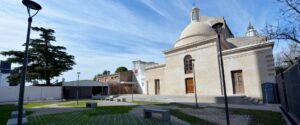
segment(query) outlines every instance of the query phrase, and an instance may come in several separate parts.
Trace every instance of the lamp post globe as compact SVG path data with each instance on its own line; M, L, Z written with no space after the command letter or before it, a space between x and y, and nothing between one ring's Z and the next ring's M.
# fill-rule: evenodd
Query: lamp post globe
M27 7L30 9L39 11L40 10L43 8L37 3L33 1L29 0L23 0L22 3Z
M221 31L222 25L223 27L223 23L219 22L215 24L211 27L217 32L218 36L219 35Z

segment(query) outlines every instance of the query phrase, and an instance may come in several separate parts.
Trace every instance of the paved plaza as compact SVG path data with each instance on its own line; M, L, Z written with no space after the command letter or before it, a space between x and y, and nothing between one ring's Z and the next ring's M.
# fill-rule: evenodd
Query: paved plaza
M187 102L181 102L180 103L182 97L178 96L155 96L137 95L133 95L135 103L131 102L132 95L121 95L116 98L126 98L127 102L110 101L100 100L80 100L78 106L76 101L70 101L53 103L53 102L48 105L37 106L25 109L34 113L28 116L29 120L29 124L83 124L81 125L90 124L123 124L128 125L133 123L138 124L167 124L184 125L195 124L190 121L186 121L172 113L176 111L188 116L205 121L212 124L218 124L222 125L226 123L226 120L224 108L224 104L210 103L199 103L199 108L194 108L195 104L192 97L188 97L184 99ZM229 104L229 108L232 110L234 109L244 111L252 110L265 112L266 111L272 113L280 112L278 105L256 105L252 104L252 105ZM255 117L247 113L241 114L232 112L234 113L230 113L230 120L232 125L248 124L254 122L256 124ZM161 119L162 115L155 113L153 114L151 119L145 119L143 111L144 108L165 109L171 111L171 119L167 122L163 122ZM97 102L98 108L85 108L85 102ZM112 114L109 114L118 108L123 109L122 107L126 108L130 108L127 112ZM168 101L156 102L160 100L159 99L168 98ZM60 120L62 116L63 117L63 121ZM180 101L175 103L176 100L180 100ZM152 100L151 102L147 100Z

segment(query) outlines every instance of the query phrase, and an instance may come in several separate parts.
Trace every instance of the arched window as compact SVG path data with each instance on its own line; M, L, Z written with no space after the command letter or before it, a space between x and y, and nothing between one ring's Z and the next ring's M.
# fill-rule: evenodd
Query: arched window
M192 72L193 68L192 63L192 57L190 55L186 55L184 58L184 68L185 74L193 73Z

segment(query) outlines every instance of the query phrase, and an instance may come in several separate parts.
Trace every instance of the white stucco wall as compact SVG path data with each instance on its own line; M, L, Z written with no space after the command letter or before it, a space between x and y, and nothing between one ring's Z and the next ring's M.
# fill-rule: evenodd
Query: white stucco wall
M165 81L165 75L164 77L165 71L165 66L163 65L161 66L159 66L159 67L148 70L145 70L146 76L146 94L153 95L155 95L155 79L159 79L160 83L160 95L164 95L167 93L163 92L170 87L168 86L166 86Z
M168 89L164 90L163 94L170 95L186 95L186 91L185 78L193 78L193 74L184 74L184 57L187 55L191 55L194 60L195 58L195 72L197 91L198 95L212 95L217 96L221 95L221 89L220 85L218 67L216 46L214 40L209 41L211 42L203 45L196 46L180 51L169 54L166 55L165 81L165 85Z
M145 68L150 66L157 65L157 63L151 62L146 62L138 60L137 61L133 61L133 70L134 76L133 80L138 83L139 87L138 91L143 94L147 94L146 88L147 89L146 83L145 72Z
M24 101L34 101L51 100L55 100L62 99L62 87L48 87L30 86L26 86L25 89L24 97ZM18 101L19 91L19 86L11 86L9 87L0 87L0 102L14 102Z
M275 75L273 59L272 52L272 47L268 47L266 48L262 48L254 49L249 51L241 52L224 56L224 67L227 91L228 96L229 95L235 95L233 92L233 87L232 76L231 72L234 71L238 70L242 70L245 94L240 94L247 96L257 98L262 98L262 91L261 84L266 82L270 82L275 83Z

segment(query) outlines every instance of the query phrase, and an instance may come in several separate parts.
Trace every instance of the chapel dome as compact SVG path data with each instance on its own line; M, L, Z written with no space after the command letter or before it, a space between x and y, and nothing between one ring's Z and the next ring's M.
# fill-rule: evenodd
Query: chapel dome
M185 45L195 42L195 41L204 40L213 36L217 34L215 32L213 29L210 24L211 24L212 19L206 20L201 20L199 14L199 9L195 7L191 9L191 23L185 27L180 36L178 40L175 42L174 47L184 46Z
M205 22L191 22L182 32L179 38L180 39L191 36L197 35L208 36L215 35L215 32L209 24Z

